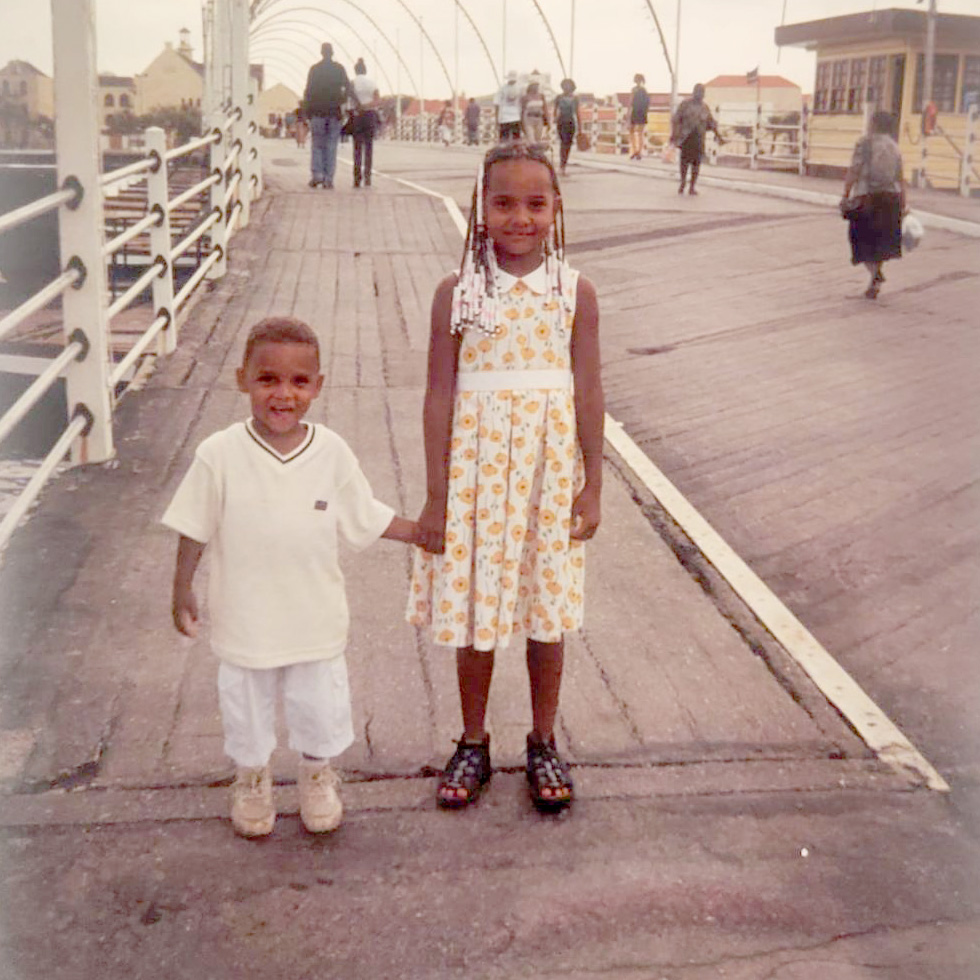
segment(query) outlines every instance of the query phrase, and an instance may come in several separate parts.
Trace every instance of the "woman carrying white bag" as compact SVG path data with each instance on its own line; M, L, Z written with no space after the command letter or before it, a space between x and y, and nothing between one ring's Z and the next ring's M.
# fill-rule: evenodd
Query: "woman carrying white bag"
M894 136L896 120L890 112L876 111L872 116L868 135L861 137L855 146L852 162L846 176L840 213L848 220L852 264L864 264L872 277L864 295L871 300L876 298L885 279L882 269L884 261L901 257L904 234L903 219L909 222L906 205L906 186L903 175L901 154ZM909 221L910 241L915 238L913 225ZM915 218L917 227L921 238L921 226Z

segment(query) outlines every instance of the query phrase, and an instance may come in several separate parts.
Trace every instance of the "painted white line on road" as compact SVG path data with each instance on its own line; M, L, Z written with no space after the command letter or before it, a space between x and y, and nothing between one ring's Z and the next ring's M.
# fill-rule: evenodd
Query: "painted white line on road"
M465 236L467 229L467 222L453 198L408 180L375 171L375 173L388 179L425 194L442 200L461 235Z
M844 717L878 758L898 771L909 771L922 778L930 789L948 793L951 787L897 727L756 574L748 566L642 451L616 420L605 414L604 438L711 564L727 581L753 614L811 679L824 696ZM466 224L453 198L401 178L388 177L406 186L443 200L461 233L465 235Z
M880 759L898 770L910 770L920 775L931 789L948 793L950 786L885 714L756 574L748 566L640 449L617 421L606 414L605 438L716 570L722 575L762 624L777 640Z

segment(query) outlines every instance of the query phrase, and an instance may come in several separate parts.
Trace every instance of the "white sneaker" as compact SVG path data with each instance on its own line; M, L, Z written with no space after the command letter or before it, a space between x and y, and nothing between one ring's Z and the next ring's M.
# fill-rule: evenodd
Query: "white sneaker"
M341 780L328 763L315 760L300 759L299 768L299 783L300 815L306 829L312 833L321 833L335 830L342 822L343 808L338 790Z
M276 815L273 799L272 779L269 765L262 767L238 767L232 790L231 820L236 833L244 837L260 837L272 833Z

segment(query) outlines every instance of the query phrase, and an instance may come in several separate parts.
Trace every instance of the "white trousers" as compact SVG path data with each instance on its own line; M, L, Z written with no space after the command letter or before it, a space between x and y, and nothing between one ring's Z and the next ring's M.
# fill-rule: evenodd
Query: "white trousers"
M218 673L219 702L225 735L225 751L238 766L263 766L268 763L276 746L276 711L279 691L281 687L290 748L316 758L328 759L338 755L354 742L349 685L345 657L332 658L267 669L248 669L221 662Z

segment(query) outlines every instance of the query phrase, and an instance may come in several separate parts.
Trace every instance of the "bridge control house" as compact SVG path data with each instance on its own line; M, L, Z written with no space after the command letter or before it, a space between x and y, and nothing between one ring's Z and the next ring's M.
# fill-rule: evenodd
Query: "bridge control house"
M980 191L980 163L977 145L980 134L980 16L936 14L932 98L935 111L923 106L924 69L928 14L922 10L892 8L781 26L774 31L777 46L798 46L816 52L817 62L811 114L808 124L806 167L807 173L842 175L849 163L853 146L871 113L882 108L897 115L900 141L907 178L919 184L968 193Z

